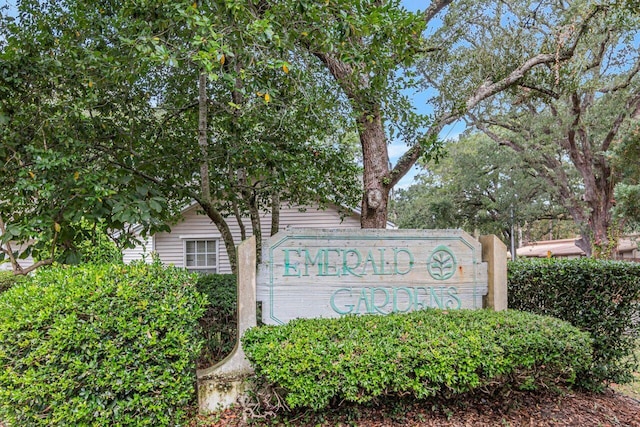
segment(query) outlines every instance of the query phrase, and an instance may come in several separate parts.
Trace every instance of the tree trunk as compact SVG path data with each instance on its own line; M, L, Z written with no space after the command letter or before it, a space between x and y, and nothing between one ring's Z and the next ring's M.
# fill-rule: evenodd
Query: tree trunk
M207 203L201 200L197 200L200 205L206 214L216 226L220 233L223 240L228 257L231 269L234 274L237 274L237 257L235 243L233 236L229 227L221 213L213 207L212 203Z
M363 157L363 191L361 219L361 228L386 228L388 211L388 200L391 187L389 183L389 162L386 138L379 109L376 105L371 112L362 113L358 120Z
M611 240L613 231L614 234L611 212L613 196L613 192L609 185L605 184L596 188L585 188L585 198L594 198L586 200L589 211L584 221L580 224L581 228L581 237L575 244L584 251L587 256L592 256L600 258L612 258L615 254L615 247L617 243L615 239ZM600 173L606 173L602 169Z
M271 215L272 213L271 222L271 226L270 235L272 236L279 232L280 214L280 194L276 189L272 194L272 200Z
M248 189L245 193L245 195L249 208L251 222L254 235L256 239L256 256L257 264L260 264L262 259L262 232L261 228L260 215L255 194L253 194Z
M210 187L209 168L208 143L207 122L208 108L207 101L208 103L206 88L207 80L205 72L201 72L199 76L198 85L198 143L201 155L200 166L200 188L203 199L206 203L210 203L211 199Z
M207 215L217 227L223 239L228 256L232 272L237 275L237 260L234 240L228 225L221 214L213 206L211 197L210 184L208 146L207 118L208 112L208 102L206 88L206 75L203 71L199 76L198 85L198 118L198 143L202 157L200 165L200 187L201 197L196 199Z
M363 196L361 204L361 228L386 228L388 211L387 212L389 194L392 187L385 129L381 117L380 105L363 97L360 90L369 86L369 76L360 74L357 78L353 78L355 71L351 64L343 62L328 54L315 51L314 54L325 64L332 75L342 88L356 111L362 111L357 120L363 158ZM409 170L410 166L403 173L405 174Z
M242 219L238 205L239 204L235 201L232 202L234 214L240 230L241 237L241 241L242 241L246 240L247 236L246 235L246 228Z

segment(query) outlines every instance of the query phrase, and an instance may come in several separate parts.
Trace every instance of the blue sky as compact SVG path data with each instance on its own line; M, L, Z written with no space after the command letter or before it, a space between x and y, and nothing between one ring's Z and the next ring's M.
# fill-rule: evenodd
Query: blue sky
M433 110L427 101L430 95L424 92L415 92L417 93L408 92L407 95L413 100L413 104L418 112L425 114L432 114ZM440 139L455 139L464 131L465 127L464 123L460 121L445 127L440 134ZM408 147L402 142L391 140L388 149L390 161L394 165L402 154L407 151ZM395 189L407 188L412 184L416 175L420 172L421 168L415 165L400 182L396 185ZM427 0L402 0L402 4L409 10L414 11L423 10L430 5L431 2ZM436 26L438 21L436 18L435 22Z

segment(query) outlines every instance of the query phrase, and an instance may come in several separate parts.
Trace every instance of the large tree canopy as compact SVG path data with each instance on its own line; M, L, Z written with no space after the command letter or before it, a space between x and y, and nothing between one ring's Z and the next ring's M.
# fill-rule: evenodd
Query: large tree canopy
M508 244L512 241L517 246L518 235L522 233L540 238L535 232L535 226L541 219L556 220L566 215L566 211L554 203L555 195L546 184L521 158L513 155L508 147L496 147L494 142L479 132L466 133L459 139L445 142L443 155L439 162L430 162L425 171L417 177L417 182L406 189L400 190L395 197L394 210L395 219L401 228L462 228L471 233L495 234Z
M611 157L614 149L637 122L640 112L640 47L637 42L640 26L639 17L620 12L617 8L600 6L600 12L594 14L593 5L576 2L568 9L563 2L540 3L535 9L520 9L517 3L504 11L503 20L508 21L515 16L512 36L496 37L494 27L478 22L479 31L469 31L475 36L467 41L469 49L460 51L454 62L463 70L474 64L482 64L475 75L476 80L488 75L509 73L511 65L540 51L542 43L549 44L548 49L560 52L570 39L564 28L558 26L558 17L570 13L585 20L584 31L567 61L552 62L523 76L508 90L491 99L478 104L466 114L468 122L494 140L497 144L509 147L544 180L580 228L582 237L577 244L589 255L594 248L607 246L612 219L613 193L618 177L612 169ZM459 72L451 72L435 83L443 90L451 93L468 90L469 76ZM569 170L577 172L579 181L572 180ZM452 64L454 58L446 58L445 64ZM546 37L552 33L558 36L550 40Z
M323 85L334 83L307 66L294 67L287 62L296 52L280 47L268 22L258 17L250 4L234 5L214 1L203 6L193 2L69 1L51 2L19 1L17 18L3 17L2 53L3 101L1 108L3 171L2 223L4 249L14 255L6 245L10 240L25 244L35 240L59 247L62 236L77 220L106 220L109 227L118 230L135 223L144 225L144 231L157 231L188 199L195 199L223 234L230 257L236 250L225 217L250 215L254 233L260 233L258 217L260 210L279 206L280 200L287 203L353 204L357 167L343 144L343 134L349 129L341 119L339 100L327 95Z
M386 224L389 192L420 158L436 156L439 148L438 135L445 126L459 119L483 101L508 88L539 68L561 63L572 56L577 42L588 29L590 20L603 9L599 6L585 6L581 12L554 8L557 18L545 34L539 30L534 37L543 38L536 48L516 57L501 69L483 67L483 45L472 43L474 37L492 36L491 43L500 43L503 36L518 41L512 27L527 21L538 2L519 1L517 9L511 6L511 2L433 0L423 11L411 12L405 9L399 0L379 1L364 1L339 0L325 3L312 1L280 2L264 2L265 15L277 23L287 38L319 60L336 81L342 94L348 99L351 114L358 126L364 168L361 225L365 228L383 228ZM437 99L445 98L446 102L430 102L435 111L429 116L419 113L407 97L407 89L418 87L437 91ZM388 144L391 136L407 143L407 150L393 166L389 162ZM466 86L455 92L440 84L451 72L466 82ZM467 51L476 51L476 61L472 58L462 67L455 61ZM426 72L420 75L418 64L427 59ZM504 20L505 13L515 17L516 24ZM476 79L479 68L488 73Z

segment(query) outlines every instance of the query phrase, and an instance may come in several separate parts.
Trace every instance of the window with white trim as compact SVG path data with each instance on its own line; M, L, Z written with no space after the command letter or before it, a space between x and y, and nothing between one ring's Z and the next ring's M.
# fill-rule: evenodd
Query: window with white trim
M184 254L185 266L189 270L206 273L217 273L218 263L218 240L191 239L183 241L185 250Z

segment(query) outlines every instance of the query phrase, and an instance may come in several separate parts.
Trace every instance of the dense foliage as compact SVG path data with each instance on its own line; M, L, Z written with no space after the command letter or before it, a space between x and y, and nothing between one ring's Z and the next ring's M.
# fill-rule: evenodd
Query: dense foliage
M2 165L0 215L10 239L29 245L38 254L67 250L61 241L71 239L79 215L90 221L107 221L113 230L137 223L147 232L158 231L184 201L196 200L220 230L233 264L232 241L223 216L251 217L254 235L260 232L259 212L284 199L301 205L307 202L356 204L354 186L360 186L363 227L386 227L388 193L421 157L437 156L441 131L484 102L494 104L494 96L532 76L562 71L562 77L575 74L563 67L589 26L591 16L604 13L608 7L581 0L568 7L553 3L541 8L539 2L528 0L516 2L434 0L414 5L398 0L277 1L208 1L61 0L53 1L18 0L0 8L0 158L6 159ZM361 187L355 176L359 171L343 138L346 132L357 132L364 171ZM407 143L405 152L396 162L388 144L395 142ZM429 102L429 116L414 100L415 93ZM596 25L594 33L610 34ZM599 48L599 39L587 41Z
M125 230L135 223L144 233L165 230L164 221L171 216L168 207L178 195L162 193L142 176L116 164L113 156L106 151L110 144L123 144L133 148L138 141L148 140L148 131L157 120L147 99L149 84L143 81L149 69L141 62L124 66L126 54L113 32L115 23L104 8L88 3L18 1L0 9L0 156L0 186L2 193L0 200L0 249L7 258L31 255L43 263L77 261L76 242L82 239L86 225L102 223L111 230ZM124 69L137 72L138 76L125 73ZM125 241L128 233L120 233Z
M23 277L14 275L11 271L0 271L0 293L1 293L9 289L17 283L23 279Z
M626 383L632 379L631 374L637 365L632 356L639 333L638 325L633 323L640 313L640 264L617 261L604 261L587 258L572 260L548 259L511 262L508 269L508 303L510 308L556 317L567 321L575 326L591 333L594 340L593 349L593 363L586 377L580 380L583 385L589 387L597 386L604 382Z
M224 218L236 217L244 235L250 217L253 234L260 235L260 212L278 208L281 201L300 205L333 203L352 207L357 201L359 168L342 140L347 130L354 130L353 120L343 114L339 96L332 95L333 79L319 74L320 64L294 63L294 46L282 46L269 20L249 2L195 2L188 0L160 2L78 0L38 1L17 0L12 7L0 7L0 177L0 259L32 254L43 263L60 262L60 257L73 256L80 222L104 223L128 244L134 223L141 234L165 231L180 209L194 199L220 231L234 270L234 239Z
M232 274L203 274L198 277L196 288L199 292L207 296L208 304L205 312L200 321L204 341L204 345L198 363L200 367L210 366L220 361L231 352L237 341L237 289L236 276Z
M176 425L184 415L185 408L192 403L195 395L195 360L200 349L197 319L204 311L206 298L195 290L195 277L182 270L154 265L91 265L45 269L0 296L0 397L0 419L14 426L95 425Z
M508 73L524 59L536 52L547 52L546 58L556 57L545 67L538 67L517 80L514 85L467 111L466 124L485 134L498 146L508 148L512 156L521 160L527 167L527 173L545 182L546 190L553 198L553 204L565 208L582 235L576 244L588 255L602 251L609 244L611 228L618 227L611 212L615 204L614 187L629 171L628 165L637 164L637 157L626 157L621 165L614 161L618 145L627 138L637 125L637 115L640 110L640 48L637 41L640 34L640 17L620 8L620 2L573 1L569 2L528 2L496 2L487 8L485 14L499 17L500 23L486 19L477 19L461 32L460 50L427 57L425 72L430 73L438 65L449 72L434 75L434 85L440 92L440 103L450 104L457 94L466 92L474 81L483 81L489 86L495 84L495 76ZM444 25L436 33L444 42L459 34ZM462 7L459 11L463 16L470 12ZM564 54L566 61L556 59ZM571 33L579 35L572 41Z
M613 212L614 218L625 231L630 232L635 232L640 230L640 204L636 201L640 200L640 162L633 160L640 158L640 123L636 122L631 132L614 147L614 152L612 162L616 170L620 171L621 179L619 183L615 186L614 196L615 196Z
M549 238L550 230L556 239L574 236L577 229L561 223L561 218L568 218L568 212L558 203L554 203L556 194L544 179L536 175L523 158L514 155L510 148L499 146L481 133L467 132L455 140L447 141L443 146L447 153L437 163L429 162L425 170L418 175L410 187L399 190L395 198L393 221L401 228L461 228L470 232L478 231L483 234L495 234L508 245L513 233L514 243L519 237L531 241ZM553 221L552 231L548 226L548 221Z
M77 257L77 262L66 262L71 264L78 263L95 263L99 264L106 263L122 263L123 261L121 250L109 236L103 226L94 226L87 230L87 225L79 231L82 233L74 238ZM67 259L64 261L71 261Z
M429 309L405 314L350 316L337 319L299 319L282 326L262 326L248 330L243 337L244 350L254 366L258 375L285 391L287 403L292 407L307 406L318 409L337 401L366 402L383 395L409 395L419 399L439 394L463 393L483 387L490 389L509 387L528 389L573 383L577 375L589 366L591 348L589 335L560 320L516 311L498 312L479 310L440 311Z

